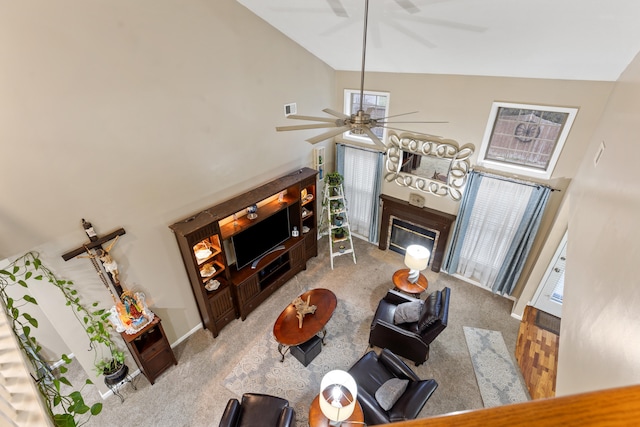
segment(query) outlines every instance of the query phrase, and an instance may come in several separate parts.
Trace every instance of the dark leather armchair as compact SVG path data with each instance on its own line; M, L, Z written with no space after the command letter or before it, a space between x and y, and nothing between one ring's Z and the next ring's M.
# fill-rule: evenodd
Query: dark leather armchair
M439 384L434 379L420 380L414 372L397 356L387 349L383 349L378 357L374 351L370 351L351 367L349 372L355 380L358 387L357 398L363 410L366 425L376 425L415 419ZM409 381L405 391L393 405L390 409L386 410L381 406L376 398L376 391L386 382L394 377Z
M221 427L268 427L272 426L283 427L295 427L296 423L295 411L289 405L288 401L279 397L262 394L250 393L244 393L240 402L236 399L230 399L228 402L219 425Z
M450 288L445 288L441 291L435 291L426 298L418 321L398 324L394 323L394 316L398 306L403 303L419 301L414 298L393 290L389 290L386 296L381 300L373 318L370 331L369 345L386 348L399 355L415 362L416 366L427 361L429 353L429 344L447 327L450 295Z

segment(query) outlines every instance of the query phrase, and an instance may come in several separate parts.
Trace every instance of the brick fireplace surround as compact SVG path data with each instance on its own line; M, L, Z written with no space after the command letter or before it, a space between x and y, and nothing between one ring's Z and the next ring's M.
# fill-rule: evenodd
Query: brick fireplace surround
M434 245L431 263L431 270L435 272L439 272L441 267L451 226L455 220L456 216L425 207L421 208L416 206L411 205L406 201L382 194L379 198L383 201L382 218L380 227L379 250L385 250L389 247L390 234L393 217L424 228L428 230L436 232L438 236Z

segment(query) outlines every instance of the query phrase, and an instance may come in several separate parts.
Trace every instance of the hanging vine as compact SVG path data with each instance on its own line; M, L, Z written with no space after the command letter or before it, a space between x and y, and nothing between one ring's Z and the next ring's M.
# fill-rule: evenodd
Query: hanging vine
M93 303L90 310L82 304L72 281L59 279L49 268L43 265L37 252L28 252L0 271L0 297L20 347L27 357L36 372L41 368L41 361L38 355L42 348L31 334L32 328L38 328L38 320L22 309L29 304L38 305L36 299L26 292L21 298L10 297L6 290L11 286L20 286L28 289L28 280L46 281L57 287L66 299L66 305L70 307L90 339L91 346L90 350L94 352L94 361L98 368L108 362L116 364L124 362L124 353L117 348L110 336L109 311L97 308L98 302ZM82 391L86 385L93 384L88 378L79 390L74 390L67 394L63 389L62 384L74 388L71 383L64 375L68 370L67 366L72 360L64 353L61 360L65 363L58 368L61 375L48 381L44 378L36 379L36 386L43 397L50 417L57 426L79 426L85 424L91 417L99 414L102 409L102 403L98 402L89 407L84 401ZM110 358L99 360L95 343L101 343L107 347L110 352Z

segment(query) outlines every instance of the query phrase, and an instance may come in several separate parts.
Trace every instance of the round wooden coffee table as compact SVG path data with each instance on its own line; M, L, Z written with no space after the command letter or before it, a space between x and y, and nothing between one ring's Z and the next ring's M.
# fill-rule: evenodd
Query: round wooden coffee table
M317 395L311 405L309 412L309 427L328 427L330 422L328 418L325 417L320 408L319 403L319 395ZM362 427L364 420L364 416L362 408L359 402L356 402L356 405L353 414L346 420L342 422L341 426L348 427L356 427L354 426Z
M284 357L290 346L296 346L306 342L314 336L322 332L322 340L323 346L326 333L325 325L330 319L337 305L337 299L334 293L327 289L317 287L299 296L305 303L310 296L309 304L317 306L315 312L304 316L303 321L302 328L299 328L299 324L295 307L290 303L281 313L275 323L273 329L273 333L275 338L278 343L278 350L282 357L281 361L284 361Z
M408 281L409 269L402 269L395 272L392 279L394 285L397 289L417 297L419 297L421 293L427 290L428 285L428 281L424 275L420 274L416 283L412 283Z

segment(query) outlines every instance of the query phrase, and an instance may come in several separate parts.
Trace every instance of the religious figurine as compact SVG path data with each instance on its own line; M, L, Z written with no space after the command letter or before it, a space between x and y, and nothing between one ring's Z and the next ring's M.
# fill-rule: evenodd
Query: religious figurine
M145 295L141 292L137 292L125 291L121 296L121 301L116 304L111 310L110 319L118 332L124 332L132 334L140 330L154 318L154 313L149 310L145 301Z
M110 251L117 241L119 236L116 236L112 243L105 249L100 248L96 250L95 254L90 254L86 256L78 256L78 258L97 258L101 261L104 268L111 276L113 280L116 285L120 285L119 276L118 266L116 262L110 255Z

